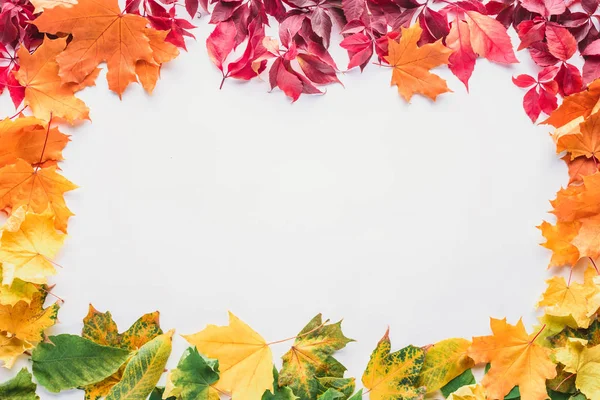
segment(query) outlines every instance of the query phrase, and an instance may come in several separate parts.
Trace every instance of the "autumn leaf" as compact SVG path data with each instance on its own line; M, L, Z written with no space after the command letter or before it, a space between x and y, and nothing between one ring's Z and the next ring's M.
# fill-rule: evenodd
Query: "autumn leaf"
M60 68L59 74L63 83L83 82L101 62L106 62L108 70L107 77L109 88L120 96L131 82L137 82L136 73L136 64L141 61L151 63L155 61L147 32L148 21L139 15L123 13L119 8L117 0L80 0L71 7L56 7L44 11L34 22L40 31L52 34L71 34L73 39L64 51L58 55L56 59Z
M54 217L48 212L43 214L27 213L21 208L14 213L1 231L0 244L0 262L13 264L15 268L13 277L29 282L41 284L46 283L47 276L53 275L57 272L50 261L54 258L62 246L65 236L54 229Z
M571 222L559 222L554 225L544 221L538 228L542 231L542 235L546 238L546 242L541 245L553 251L553 253L548 267L559 266L574 266L580 258L578 249L572 244L572 240L576 237L580 229L581 223L577 221Z
M426 351L425 358L419 379L418 386L426 388L427 393L431 393L438 390L460 374L474 365L473 361L467 356L467 350L472 343L468 340L457 338L447 339L430 346Z
M0 398L8 400L38 400L40 399L36 392L36 385L32 380L32 375L26 368L22 368L17 374L16 376L9 380L0 384Z
M463 386L451 394L446 400L485 400L487 399L485 390L482 385L478 384L473 384L469 385Z
M279 376L277 369L273 367L273 392L266 390L261 399L262 400L298 400L299 398L295 396L291 388L287 386L279 386L278 382Z
M467 18L466 20L469 28L471 45L475 53L492 61L500 63L514 63L518 62L514 54L512 44L504 26L498 21L488 16L475 11L465 11Z
M340 322L333 324L323 323L321 314L317 314L298 334L291 349L282 356L283 365L279 375L279 386L290 386L296 396L302 399L314 399L319 391L319 378L331 377L342 378L345 368L332 356L336 351L342 349L352 340L343 335Z
M555 356L556 360L564 365L564 370L569 373L576 374L575 383L576 387L589 399L596 399L600 398L600 345L590 347L586 347L587 341L575 338L569 338L564 347L557 349Z
M422 398L425 393L425 388L418 386L419 377L425 358L425 352L420 348L413 346L408 346L391 354L391 344L388 330L378 344L376 348L373 352L362 378L363 383L371 400L407 399L415 399Z
M600 154L600 113L596 112L590 116L581 123L579 132L574 133L561 136L557 142L557 153L565 151L571 154L571 160L581 156L589 158L595 157L597 159Z
M13 120L7 118L0 121L0 168L12 164L16 163L19 158L33 165L49 163L55 163L63 160L62 152L69 140L69 136L62 133L56 128L48 128L45 122L33 117L20 117Z
M172 349L172 338L175 330L170 330L169 332L159 335L141 347L133 356L125 368L121 381L112 387L105 400L132 400L145 399L150 395L164 371L164 370Z
M593 111L597 106L600 99L600 80L598 80L589 85L587 90L565 97L563 103L542 123L552 125L557 128L561 127L574 120L579 117L583 117L586 118L591 115Z
M54 222L57 229L66 232L68 218L73 214L66 205L63 194L78 187L57 172L57 166L50 166L46 168L34 167L22 159L18 159L16 163L0 168L0 209L10 209L14 210L22 207L39 214L47 211L54 215Z
M233 314L229 312L229 326L208 325L204 330L192 335L184 335L185 339L207 357L215 358L219 361L220 379L215 386L219 390L227 392L239 400L253 400L261 397L266 390L273 391L272 372L273 365L271 350L263 338Z
M566 327L561 331L555 335L548 337L548 340L552 347L564 347L569 339L570 338L577 338L586 340L588 347L593 346L600 345L600 321L596 320L586 329Z
M391 84L397 86L400 95L408 102L416 92L422 94L433 100L440 94L450 91L443 79L428 71L433 68L447 63L452 51L444 46L440 41L418 47L417 44L421 36L422 30L417 22L409 28L402 28L402 33L399 43L389 38L389 55L384 58L393 68Z
M24 281L20 279L14 278L14 273L15 267L11 264L4 265L0 264L0 274L1 278L0 287L0 305L9 305L13 306L21 301L30 304L34 295L40 290L37 285Z
M178 48L165 40L169 32L146 28L145 35L149 38L149 43L152 50L153 61L149 62L144 60L137 61L136 66L136 73L144 89L151 94L155 87L159 77L162 64L172 60L180 54Z
M140 348L151 340L163 333L159 324L159 312L155 312L143 315L125 332L119 333L116 323L113 320L110 312L103 313L98 311L90 304L87 316L83 320L84 325L82 331L82 337L101 345L119 348L126 350L134 351ZM84 387L86 400L95 400L107 396L113 386L121 381L127 363L125 363L117 372L103 380Z
M34 13L39 13L45 10L60 6L65 7L71 7L78 2L75 0L32 0L31 3L35 6Z
M206 400L219 400L219 392L211 386L219 379L218 361L207 358L200 354L196 348L187 348L182 356L176 368L170 371L167 377L167 383L163 397L169 397L171 396L183 399Z
M572 320L568 325L574 328L586 328L590 326L592 316L599 307L593 300L594 296L598 296L599 290L593 278L597 275L594 269L590 267L586 270L584 283L572 282L567 283L563 277L554 276L546 281L548 286L541 299L538 303L537 307L545 306L545 313L550 316Z
M488 398L493 399L502 399L510 392L513 387L518 385L523 398L534 400L545 400L548 396L545 383L547 379L553 378L556 374L555 364L550 360L550 350L534 342L539 332L529 335L526 331L521 320L515 325L507 324L506 319L500 320L491 318L492 336L474 337L473 342L467 353L476 363L490 362L492 366L481 382L486 391Z
M38 345L32 353L33 373L37 381L50 392L57 393L63 390L85 386L103 379L115 373L130 356L130 352L126 350L100 345L79 336L66 334L51 336L48 341Z
M474 70L477 57L471 45L470 36L470 30L467 22L460 20L457 17L451 25L449 34L446 38L446 46L453 51L449 58L449 67L453 74L458 77L468 90L468 82Z
M43 308L47 293L43 292L38 292L33 295L30 304L22 301L14 305L0 305L0 358L4 363L5 367L10 368L18 356L30 349L43 340L43 331L57 323L56 322L59 306L57 302L47 308Z
M74 96L74 90L69 85L64 85L59 76L59 67L56 61L56 57L63 54L66 43L66 38L60 38L55 40L46 39L36 50L33 54L29 54L25 47L20 47L18 54L20 62L20 67L15 76L18 81L25 89L24 101L31 109L35 117L48 122L53 117L61 118L71 123L88 118L89 111L84 102Z

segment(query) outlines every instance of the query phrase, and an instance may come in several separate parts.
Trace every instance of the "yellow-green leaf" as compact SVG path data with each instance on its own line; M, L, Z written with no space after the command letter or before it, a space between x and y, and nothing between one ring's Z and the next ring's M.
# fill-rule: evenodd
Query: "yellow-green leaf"
M418 386L425 386L428 394L439 389L466 370L472 367L474 364L473 360L466 354L471 342L465 339L459 338L454 338L441 341L433 345L427 350L419 381Z
M150 394L156 385L163 372L172 349L172 338L174 331L172 330L157 337L140 348L138 352L131 359L124 370L122 380L113 387L106 398L106 400L145 400Z

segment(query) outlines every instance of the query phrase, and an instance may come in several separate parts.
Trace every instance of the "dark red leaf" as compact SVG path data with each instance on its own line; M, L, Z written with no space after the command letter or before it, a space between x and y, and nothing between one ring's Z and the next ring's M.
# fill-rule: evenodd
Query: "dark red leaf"
M577 49L577 42L570 32L566 29L554 23L547 23L545 31L549 52L554 56L560 60L565 61L571 58Z
M540 108L545 114L550 115L558 106L557 102L556 93L551 93L547 91L540 87L539 100L539 104Z
M555 79L558 84L559 88L559 93L564 97L581 91L583 87L582 77L579 71L576 67L572 65L567 63L563 63Z
M537 83L536 79L529 75L523 74L512 78L513 83L517 86L521 88L527 88Z
M526 93L523 99L523 107L527 115L528 115L532 122L534 122L538 119L541 109L539 102L540 97L535 86Z

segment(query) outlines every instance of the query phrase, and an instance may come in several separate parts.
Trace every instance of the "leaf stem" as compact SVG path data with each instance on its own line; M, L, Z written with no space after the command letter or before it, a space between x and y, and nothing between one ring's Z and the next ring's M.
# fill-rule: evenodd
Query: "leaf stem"
M275 344L281 343L299 338L310 334L320 329L329 322L329 319L328 319L318 326L311 330L302 334L291 337L284 339L267 343L267 347L268 346Z

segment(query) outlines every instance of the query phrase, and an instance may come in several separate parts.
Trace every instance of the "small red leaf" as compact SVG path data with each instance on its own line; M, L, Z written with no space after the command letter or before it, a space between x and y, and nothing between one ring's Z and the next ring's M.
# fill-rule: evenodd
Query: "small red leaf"
M504 26L498 21L474 11L467 11L468 18L467 20L470 30L470 40L473 50L479 55L488 59L488 60L500 63L514 63L518 62L514 54L512 44Z
M560 60L565 61L571 58L577 49L577 42L571 33L565 28L553 23L547 23L545 31L549 52L554 56Z
M538 119L541 109L539 103L539 95L535 86L526 93L523 99L523 107L527 115L528 115L532 122L534 122Z
M512 78L514 84L519 87L522 88L527 88L537 83L537 81L532 77L528 75L524 74Z

